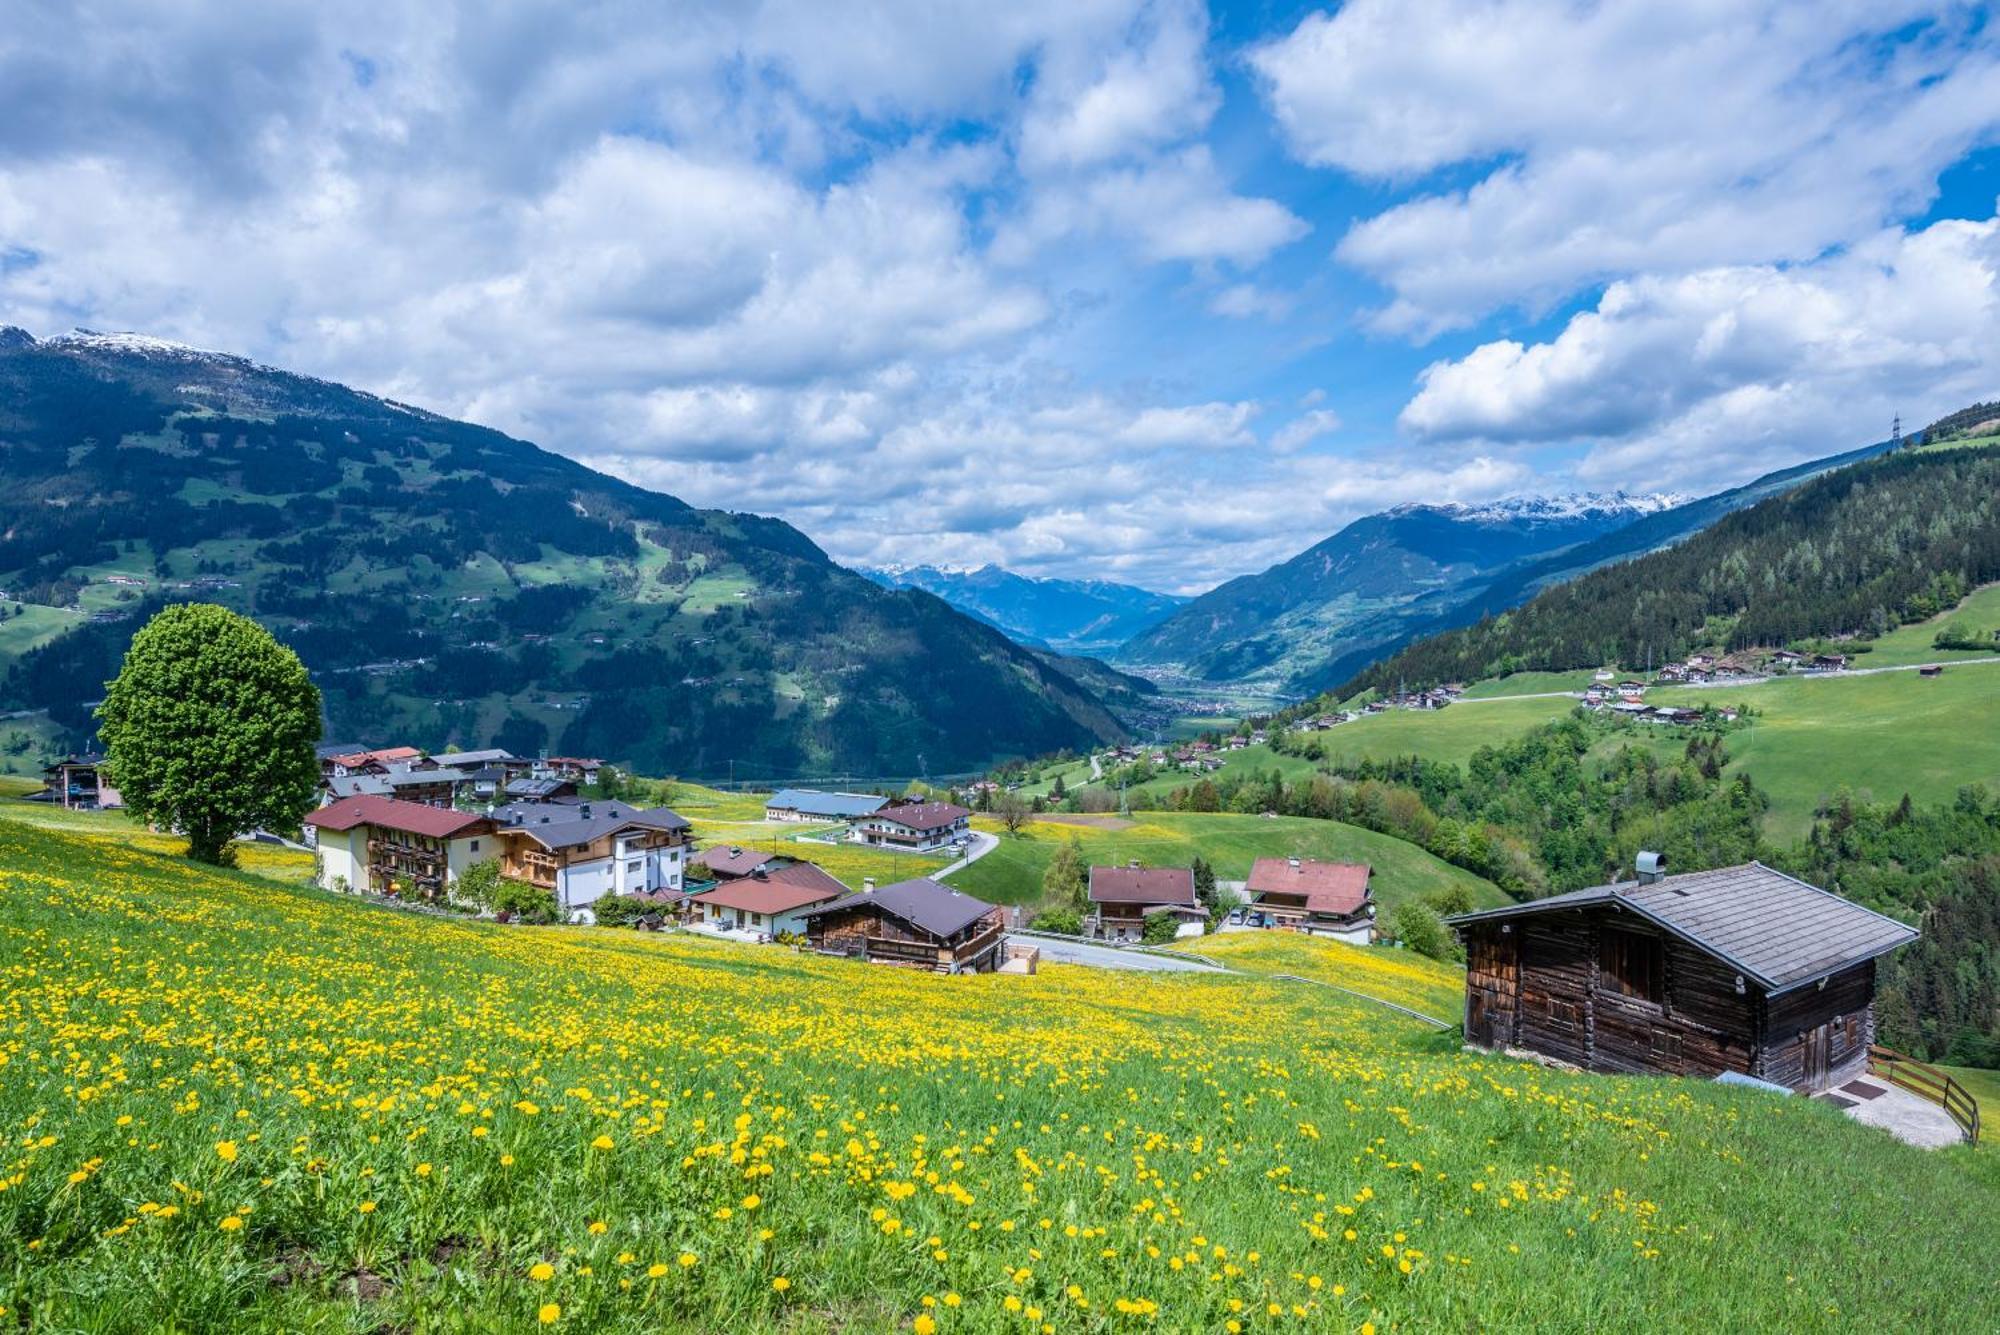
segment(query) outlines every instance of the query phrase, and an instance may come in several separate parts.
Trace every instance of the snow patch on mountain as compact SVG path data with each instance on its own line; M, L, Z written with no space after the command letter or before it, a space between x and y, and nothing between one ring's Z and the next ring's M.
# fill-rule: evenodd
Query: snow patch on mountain
M1431 504L1413 503L1397 507L1388 512L1393 515L1430 511L1468 522L1556 521L1624 514L1637 518L1686 503L1691 497L1669 492L1656 492L1633 495L1620 490L1608 493L1574 492L1548 496L1523 496L1476 504L1449 502Z

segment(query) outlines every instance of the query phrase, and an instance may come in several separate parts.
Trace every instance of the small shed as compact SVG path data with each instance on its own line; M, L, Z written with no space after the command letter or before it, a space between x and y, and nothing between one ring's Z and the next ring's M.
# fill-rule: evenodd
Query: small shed
M1875 1030L1876 960L1918 937L1916 929L1759 863L1669 876L1658 854L1640 854L1637 879L1448 918L1468 948L1465 1036L1473 1046L1528 1049L1592 1071L1714 1076L1730 1070L1808 1093L1840 1084L1864 1071Z

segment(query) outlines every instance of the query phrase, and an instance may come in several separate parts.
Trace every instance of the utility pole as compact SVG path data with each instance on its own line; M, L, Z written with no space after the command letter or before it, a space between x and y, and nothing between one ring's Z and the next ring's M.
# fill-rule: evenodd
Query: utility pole
M1898 411L1893 420L1891 446L1892 450L1902 448L1903 440L1900 424L1900 415Z

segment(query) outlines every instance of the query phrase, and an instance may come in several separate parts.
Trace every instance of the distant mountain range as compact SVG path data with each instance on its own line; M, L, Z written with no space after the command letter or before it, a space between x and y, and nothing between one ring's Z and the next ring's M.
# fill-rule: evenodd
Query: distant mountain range
M865 569L858 572L885 587L919 588L934 594L962 612L991 624L1021 643L1076 654L1094 654L1112 650L1171 616L1187 599L1113 582L1040 578L1020 575L990 564L970 571L955 571L927 565L892 569Z
M299 651L321 686L333 732L377 743L487 745L599 755L656 774L787 778L824 774L871 777L980 770L995 759L1118 740L1127 732L1094 691L1047 657L919 592L885 589L833 563L803 534L774 518L696 509L507 436L333 384L142 336L82 333L45 340L0 328L0 631L0 709L46 711L67 742L79 741L139 619L169 599L219 601L256 617Z
M1476 593L1503 571L1606 535L1676 505L1680 498L1660 495L1636 497L1617 493L1516 499L1484 505L1407 505L1360 519L1296 557L1257 574L1236 578L1192 601L1157 626L1131 640L1113 657L1122 665L1170 666L1208 681L1257 681L1282 690L1299 690L1328 663L1353 654L1379 652L1398 641L1409 627Z

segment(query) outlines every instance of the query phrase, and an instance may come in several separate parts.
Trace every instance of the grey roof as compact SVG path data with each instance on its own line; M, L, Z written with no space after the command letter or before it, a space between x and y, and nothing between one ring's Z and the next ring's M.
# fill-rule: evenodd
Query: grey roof
M506 791L509 796L528 798L545 797L558 791L564 787L573 785L573 780L559 777L542 777L517 779L507 784Z
M316 757L323 761L337 756L360 753L370 749L358 742L335 742L319 744L315 749Z
M865 903L871 903L936 937L948 937L977 921L995 907L928 878L918 878L859 893L809 911L801 916L806 917L852 908Z
M873 795L786 788L774 793L765 803L766 808L792 810L833 819L849 819L872 814L884 805L888 799Z
M1914 928L1762 864L1754 862L1734 867L1666 876L1652 883L1629 882L1591 888L1506 907L1447 918L1453 925L1583 907L1617 905L1723 959L1771 992L1787 991L1914 941L1920 933Z
M392 787L445 783L457 783L467 781L468 775L463 771L449 765L425 770L402 768L392 769L384 778L385 782Z
M369 774L353 774L328 778L325 782L328 792L336 799L365 795L390 796L393 790L388 780L382 776Z
M617 829L633 826L670 831L690 829L689 822L667 807L644 809L613 801L580 803L518 802L495 808L491 817L502 830L520 830L550 849L581 846Z
M477 768L503 761L517 760L511 753L501 748L446 752L438 758L457 766Z

